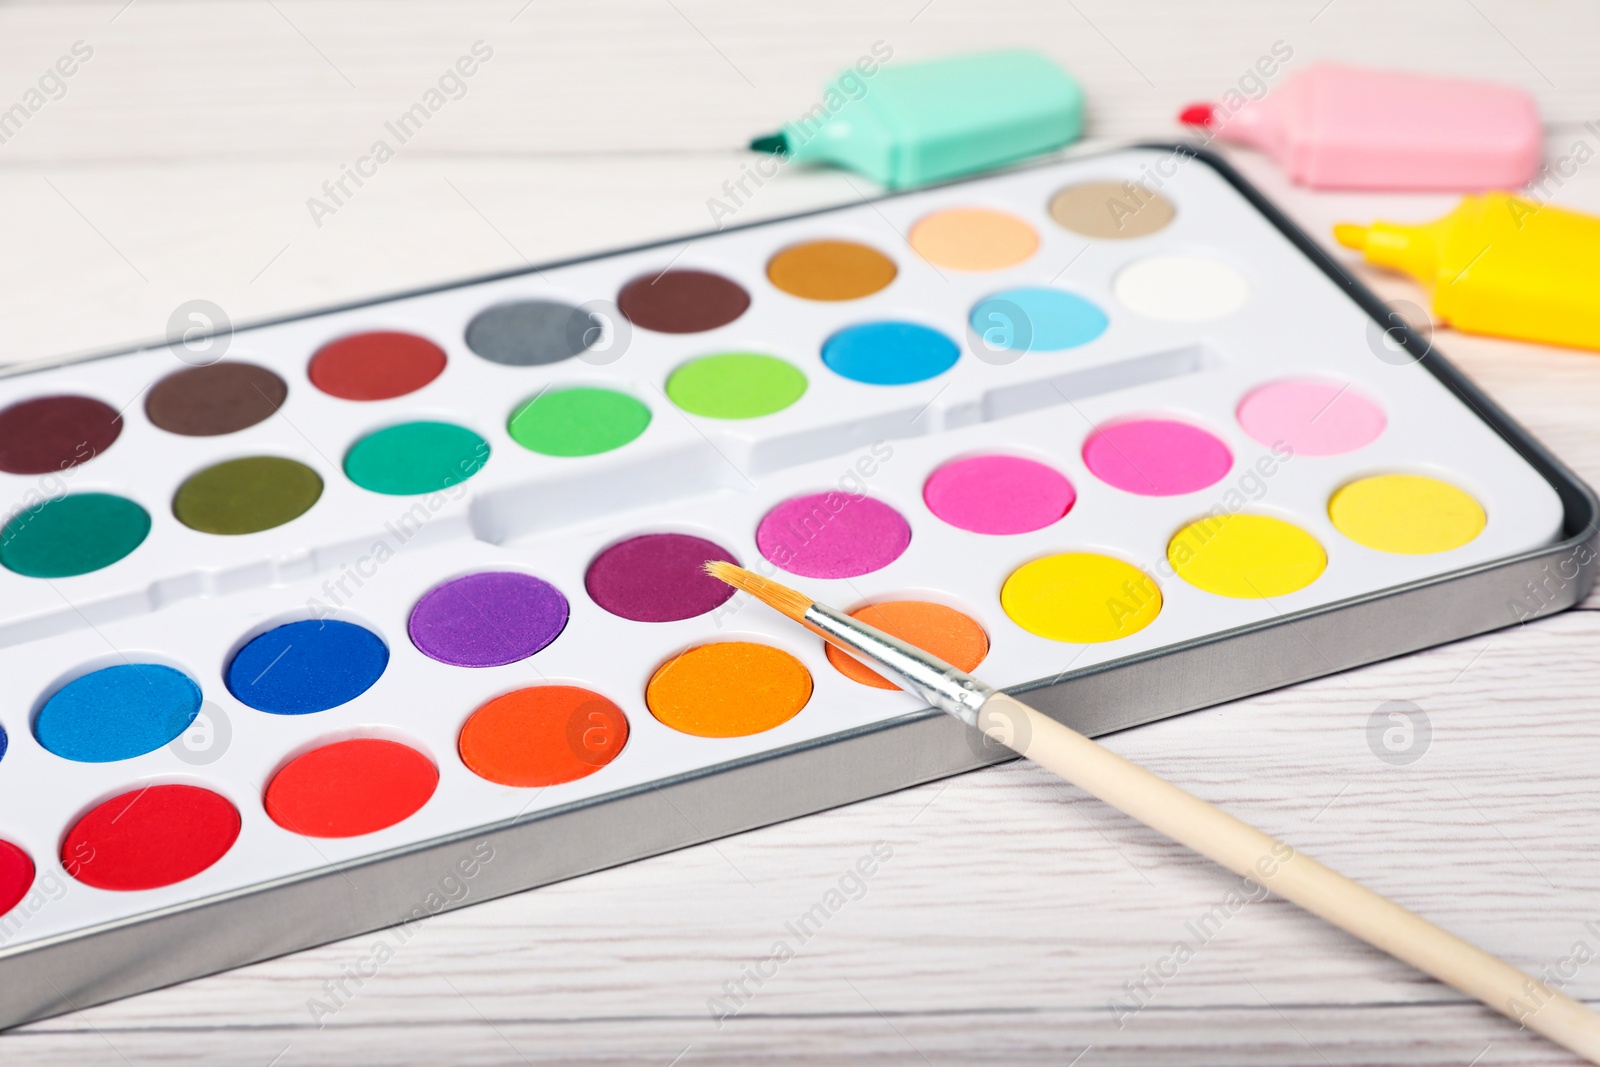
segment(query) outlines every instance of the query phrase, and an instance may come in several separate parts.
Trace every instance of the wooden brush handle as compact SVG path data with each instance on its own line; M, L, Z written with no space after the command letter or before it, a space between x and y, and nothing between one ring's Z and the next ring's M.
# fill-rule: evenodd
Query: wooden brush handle
M1593 1063L1600 1064L1600 1017L1577 1001L1167 781L1009 696L998 694L983 704L978 723L981 730L1103 801L1239 875L1248 877L1302 908L1487 1005Z

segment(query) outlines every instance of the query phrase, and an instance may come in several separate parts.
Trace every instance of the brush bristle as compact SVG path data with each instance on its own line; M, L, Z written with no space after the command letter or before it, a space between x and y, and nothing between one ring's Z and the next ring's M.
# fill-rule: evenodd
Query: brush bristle
M799 592L726 561L712 560L703 564L706 573L738 589L751 595L796 621L800 621L814 601Z

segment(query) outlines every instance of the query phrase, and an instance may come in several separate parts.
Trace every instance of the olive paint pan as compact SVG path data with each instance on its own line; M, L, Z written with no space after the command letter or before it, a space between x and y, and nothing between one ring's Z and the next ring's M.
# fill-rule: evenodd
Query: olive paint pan
M766 572L1004 685L1083 732L1102 734L1570 607L1593 583L1595 502L1591 492L1220 162L1186 148L1151 146L1109 152L236 330L223 344L149 348L0 378L0 679L0 1025L35 1019L926 781L1006 756L700 571L714 557Z

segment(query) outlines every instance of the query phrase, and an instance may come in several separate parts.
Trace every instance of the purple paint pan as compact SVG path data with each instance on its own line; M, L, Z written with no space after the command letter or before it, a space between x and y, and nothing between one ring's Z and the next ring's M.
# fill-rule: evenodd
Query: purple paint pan
M484 667L504 665L529 657L551 643L564 629L570 612L567 600L554 586L533 576L509 571L492 571L469 575L440 584L423 596L412 611L407 630L415 646L432 659L455 666Z

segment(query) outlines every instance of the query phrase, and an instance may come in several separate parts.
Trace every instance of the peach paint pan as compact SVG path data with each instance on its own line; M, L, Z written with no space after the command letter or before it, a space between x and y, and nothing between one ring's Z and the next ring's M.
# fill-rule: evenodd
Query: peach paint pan
M1101 734L1504 626L1573 605L1594 581L1596 500L1585 486L1222 163L1188 147L1146 146L1082 156L842 207L459 284L0 378L0 1025L14 1025L995 763L1009 754L703 572L721 559L805 588L868 623L1006 688L1085 735Z

